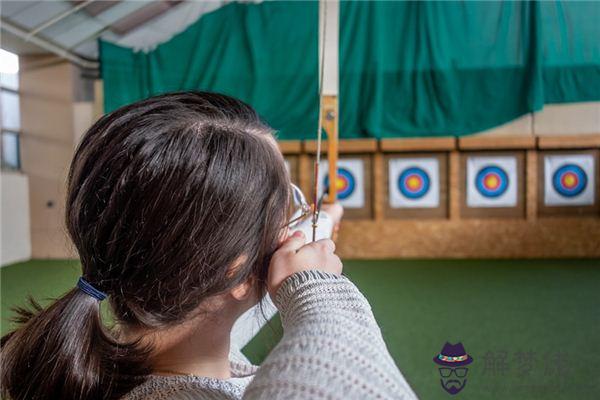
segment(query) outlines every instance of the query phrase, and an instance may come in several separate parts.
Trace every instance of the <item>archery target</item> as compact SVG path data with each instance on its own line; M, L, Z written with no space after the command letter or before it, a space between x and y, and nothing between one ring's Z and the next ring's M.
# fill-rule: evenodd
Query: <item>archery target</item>
M500 167L495 165L491 165L483 168L478 171L475 180L475 185L478 192L483 196L489 198L495 198L500 196L505 193L508 188L508 176L505 170Z
M440 202L439 185L439 160L436 158L396 158L389 161L389 199L391 208L435 208L439 206Z
M354 193L356 185L356 181L353 173L346 168L340 167L337 173L336 187L337 195L339 200L344 200L350 197ZM329 177L327 174L324 179L324 186L329 188Z
M554 189L560 194L565 197L575 197L584 191L587 185L587 175L583 169L577 165L573 164L566 164L559 168L553 175L552 184Z
M360 159L340 159L338 162L338 174L336 182L337 194L340 204L349 208L361 208L365 206L364 174L364 161ZM319 197L322 196L323 191L329 187L328 161L321 161L319 168Z
M517 205L517 159L513 156L472 156L467 159L467 207L513 207Z
M595 201L594 195L595 191L595 168L593 156L588 154L582 155L547 155L544 159L544 204L550 206L589 205L593 205Z

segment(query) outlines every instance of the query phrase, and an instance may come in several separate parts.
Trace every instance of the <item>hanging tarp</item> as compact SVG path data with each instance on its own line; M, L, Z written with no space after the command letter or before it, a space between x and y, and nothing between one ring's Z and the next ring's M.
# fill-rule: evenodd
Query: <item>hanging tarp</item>
M561 1L527 2L403 2L372 1L368 2L340 2L340 138L465 135L494 127L541 108L544 104L600 100L600 3L594 2ZM314 138L318 112L318 4L314 2L265 2L260 4L232 3L202 17L185 31L150 52L139 52L101 41L101 69L105 92L105 107L107 111L142 98L167 91L195 89L224 92L251 103L270 124L280 131L280 139Z
M111 111L118 107L149 96L170 91L198 89L220 92L237 97L251 104L285 138L311 138L315 135L318 113L318 24L318 2L266 2L260 4L232 3L202 17L185 31L150 52L137 52L132 49L117 46L108 42L100 41L102 79L104 83L105 111Z
M377 137L462 135L481 131L510 121L524 114L541 109L543 104L600 100L600 3L567 1L523 2L403 2L372 1L368 2L344 2L341 7L340 54L340 131L343 137Z

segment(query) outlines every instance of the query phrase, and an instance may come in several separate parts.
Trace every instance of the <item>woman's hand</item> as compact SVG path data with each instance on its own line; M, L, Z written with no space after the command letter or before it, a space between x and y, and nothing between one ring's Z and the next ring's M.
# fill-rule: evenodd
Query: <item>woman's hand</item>
M334 241L335 239L335 235L338 233L343 215L344 210L340 203L338 202L331 204L323 204L320 209L325 212L330 216L333 221L334 225L333 229Z
M321 207L321 211L323 211L327 212L330 217L331 217L335 224L339 224L341 221L343 216L344 210L342 205L338 202L330 204L322 204Z
M335 245L333 241L329 239L325 239L306 244L306 236L300 231L296 231L284 242L274 254L270 263L268 277L268 291L273 299L284 280L296 272L314 269L339 275L342 271L343 266L341 260L335 253Z

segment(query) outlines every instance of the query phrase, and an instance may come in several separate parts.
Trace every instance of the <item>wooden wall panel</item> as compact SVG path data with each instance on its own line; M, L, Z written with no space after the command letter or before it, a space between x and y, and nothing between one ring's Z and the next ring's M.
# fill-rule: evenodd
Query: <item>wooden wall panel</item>
M372 153L373 218L356 219L348 218L343 221L337 241L338 252L343 258L366 259L401 258L578 258L600 257L600 218L598 214L583 216L556 215L551 218L539 217L539 201L538 184L543 172L539 167L541 153L535 148L538 143L529 139L515 140L511 137L492 145L490 141L464 141L462 148L487 150L494 154L501 154L500 149L515 149L511 153L518 153L522 168L522 206L518 217L493 216L484 218L474 216L466 218L460 214L463 195L461 187L461 159L465 152L459 149L461 145L454 146L455 140L384 140L379 143L379 151ZM407 156L412 153L417 156L441 150L447 152L448 182L448 219L399 219L386 216L387 190L387 157L394 154ZM300 175L308 182L312 181L312 156L304 152L300 157ZM573 148L579 148L578 142L572 140ZM582 139L588 147L591 138ZM309 184L304 189L308 195L311 189ZM364 142L355 150L364 149ZM562 148L566 142L558 139ZM303 148L303 152L310 151L311 148ZM548 142L548 146L557 144Z
M300 180L299 177L299 156L297 155L287 155L285 156L284 157L286 162L289 168L290 178L293 184L299 185Z
M386 218L418 219L419 218L437 218L446 219L448 216L448 205L449 201L448 190L448 156L446 152L440 153L419 153L414 155L408 156L404 154L386 154L384 157L384 170L382 174L383 195L376 196L383 202L384 209L384 214ZM439 164L439 206L434 208L394 208L390 206L389 173L389 161L397 158L434 158L438 160Z
M600 257L600 249L598 238L600 238L600 218L555 217L531 220L491 218L486 219L414 220L397 220L390 219L379 221L343 221L336 245L341 258L358 259L412 258L577 258Z

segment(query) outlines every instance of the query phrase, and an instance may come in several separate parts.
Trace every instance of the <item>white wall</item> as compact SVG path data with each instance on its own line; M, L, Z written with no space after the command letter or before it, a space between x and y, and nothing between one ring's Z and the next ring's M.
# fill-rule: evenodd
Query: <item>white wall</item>
M534 115L533 125L535 134L540 136L561 135L575 134L573 135L596 134L600 134L600 102L587 102L583 103L553 104L546 104L544 109Z
M75 113L83 110L75 106L75 95L80 93L76 86L74 66L64 61L57 61L54 57L34 56L23 56L19 58L21 63L20 78L21 138L21 166L29 181L29 202L32 257L38 259L60 259L73 257L71 250L72 246L65 229L64 218L65 212L66 184L69 167L73 153L75 136L74 129L87 125L83 121L85 112L75 120Z
M21 173L15 172L8 172L2 171L0 178L1 185L1 201L0 205L1 211L1 235L0 258L0 265L3 266L14 262L27 260L31 258L30 220L29 211L29 188L27 176Z
M546 104L542 110L532 114L528 114L502 125L479 133L480 134L492 136L553 136L558 135L562 136L573 135L600 134L600 102L582 102L578 103L558 104Z

